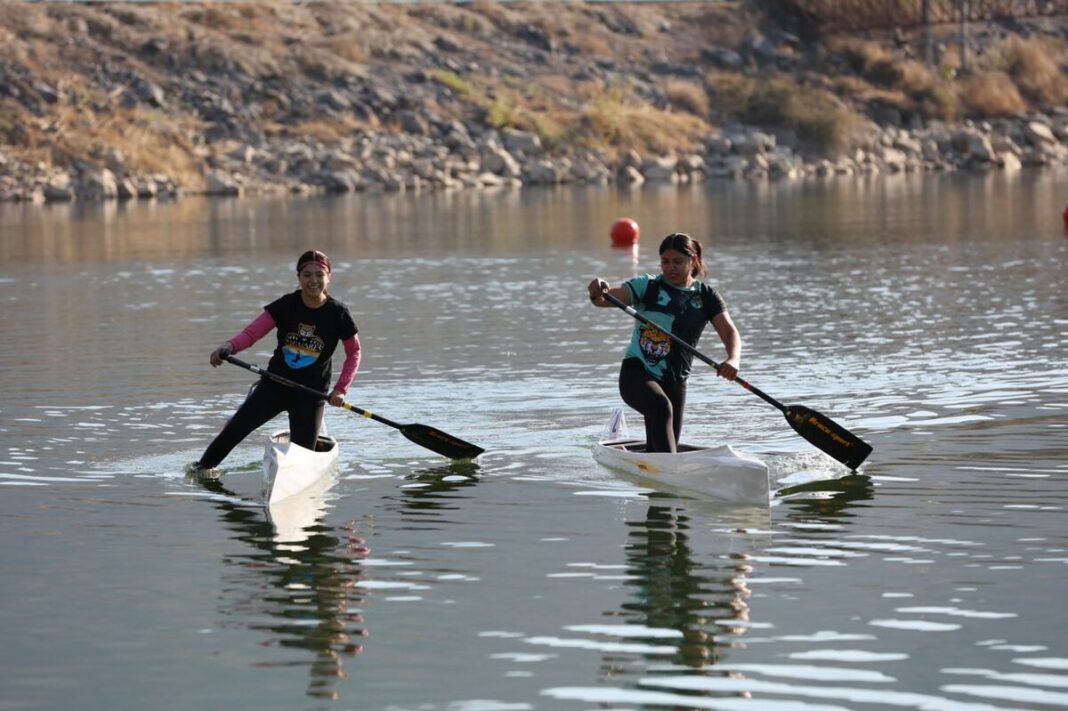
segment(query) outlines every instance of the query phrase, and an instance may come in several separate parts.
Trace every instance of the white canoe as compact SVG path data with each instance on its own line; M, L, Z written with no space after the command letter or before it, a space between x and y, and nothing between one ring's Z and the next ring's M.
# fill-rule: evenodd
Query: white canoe
M754 456L734 450L730 445L708 447L680 444L678 453L646 453L644 441L628 439L597 442L593 448L594 459L609 469L628 475L639 483L655 489L666 489L692 496L712 498L727 502L741 504L768 505L770 500L768 467Z
M279 430L270 436L265 446L264 463L264 502L270 506L306 491L336 472L339 446L334 438L320 433L314 451L292 443L287 430Z

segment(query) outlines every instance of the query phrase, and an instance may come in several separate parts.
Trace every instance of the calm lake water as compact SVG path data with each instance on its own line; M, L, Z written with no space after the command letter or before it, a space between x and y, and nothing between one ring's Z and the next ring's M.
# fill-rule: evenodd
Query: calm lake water
M1068 245L1060 217L1068 198L1068 174L1027 172L1017 175L909 177L767 186L714 183L691 189L571 189L499 193L40 207L0 205L0 393L0 709L351 709L481 711L540 709L1036 709L1068 707L1068 623L1061 607L1068 578ZM589 308L584 285L596 274L614 281L657 268L659 236L680 229L706 241L710 271L745 339L742 375L781 401L819 409L871 443L875 450L859 475L851 475L795 435L777 410L698 364L691 381L684 440L703 444L730 443L769 462L777 495L768 508L738 508L642 489L596 465L589 452L618 400L615 373L633 322L621 311ZM380 424L333 409L326 419L342 448L339 477L327 494L269 514L257 501L265 428L235 450L218 485L187 482L182 474L241 400L253 376L235 367L209 368L207 353L295 284L293 260L312 245L335 257L334 295L350 305L360 329L365 358L349 400L399 422L427 423L488 449L476 464L451 464ZM611 249L607 230L622 215L637 219L644 235L637 251ZM241 356L266 365L266 341ZM701 350L721 356L711 330Z

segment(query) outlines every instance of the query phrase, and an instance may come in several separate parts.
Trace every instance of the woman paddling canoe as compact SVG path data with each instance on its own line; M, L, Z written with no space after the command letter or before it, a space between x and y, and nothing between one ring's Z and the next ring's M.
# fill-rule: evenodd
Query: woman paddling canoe
M300 288L268 304L262 313L241 332L212 351L209 359L213 368L221 365L226 357L248 348L273 330L277 328L277 345L268 366L268 371L315 390L325 392L331 378L331 359L339 342L343 344L346 356L343 367L328 398L331 405L341 406L345 395L357 372L360 360L360 344L356 325L347 307L327 293L332 271L330 259L321 251L309 250L300 256L297 262L297 276ZM253 431L284 411L288 412L291 442L312 450L321 428L325 406L324 401L265 378L261 380L193 467L202 470L216 468L236 445Z
M684 233L673 233L664 238L659 248L661 274L635 277L615 287L596 277L588 285L590 300L597 307L613 306L604 296L605 291L692 346L696 346L706 323L712 323L726 350L727 357L718 370L719 376L733 381L740 367L741 338L718 291L700 281L705 274L701 244ZM619 383L620 394L626 404L644 416L647 450L651 452L676 452L682 426L687 380L694 357L689 352L674 346L663 332L638 322L635 327L620 370Z

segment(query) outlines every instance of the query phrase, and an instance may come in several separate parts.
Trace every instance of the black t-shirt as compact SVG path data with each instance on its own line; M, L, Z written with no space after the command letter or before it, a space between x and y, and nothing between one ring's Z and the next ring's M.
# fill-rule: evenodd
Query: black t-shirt
M315 309L305 306L299 290L284 296L264 307L276 323L277 346L268 366L269 371L319 391L327 391L331 377L331 359L338 343L355 335L358 331L347 306L329 296L323 305Z

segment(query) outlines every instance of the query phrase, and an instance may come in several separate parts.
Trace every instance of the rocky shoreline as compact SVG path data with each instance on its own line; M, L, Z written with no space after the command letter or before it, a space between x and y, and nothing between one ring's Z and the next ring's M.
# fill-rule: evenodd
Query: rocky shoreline
M245 145L213 158L204 189L191 192L167 174L138 175L129 170L119 149L110 150L104 167L94 165L45 171L0 157L0 201L45 202L147 199L177 196L194 192L218 196L366 192L393 192L499 188L569 184L690 184L712 179L771 181L909 172L1016 171L1025 166L1068 165L1068 110L1049 116L1036 116L993 123L929 126L921 130L883 129L873 135L867 146L835 159L806 160L787 146L777 145L776 136L754 127L736 126L710 137L701 152L645 157L631 150L616 164L591 155L578 159L553 157L542 149L536 134L510 130L473 137L462 124L442 127L431 136L367 136L329 148L300 142L257 148Z
M53 66L0 57L0 97L25 123L8 124L0 150L0 201L30 203L149 199L194 194L225 196L516 188L562 184L690 184L712 179L775 181L906 172L973 170L1016 171L1024 166L1068 165L1068 107L1046 107L1005 118L956 121L870 116L854 131L848 148L830 157L802 149L791 133L733 121L709 122L705 131L669 151L623 146L611 152L580 145L548 147L537 132L488 122L485 110L448 110L466 91L457 72L477 70L492 76L523 76L522 61L561 61L570 72L622 75L653 105L665 104L659 83L703 71L658 55L660 64L625 68L618 60L585 57L558 41L535 20L512 18L505 45L492 28L474 34L516 54L498 66L483 50L477 61L465 55L460 20L435 18L434 32L407 42L425 54L407 54L397 67L358 65L318 67L294 79L273 64L270 71L221 53L201 17L187 31L186 47L162 33L160 12L142 8L65 7L38 9L42 40L54 54ZM697 52L707 65L753 66L796 63L797 38L782 32L772 35L749 32L740 52L722 46ZM129 130L104 134L97 126L110 113L142 122L162 142L181 146L185 173L129 155ZM107 46L96 51L104 59L94 66L50 36L59 26L76 36L107 37ZM35 162L28 147L46 145L52 135L69 143L81 124L98 136L82 153L70 149ZM344 128L324 137L291 130L266 130L268 108L273 122L286 128L315 121ZM638 21L679 22L662 15L634 18L630 34L650 33ZM6 17L9 33L25 32ZM64 72L91 80L56 79Z

